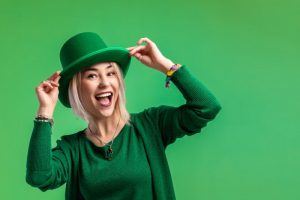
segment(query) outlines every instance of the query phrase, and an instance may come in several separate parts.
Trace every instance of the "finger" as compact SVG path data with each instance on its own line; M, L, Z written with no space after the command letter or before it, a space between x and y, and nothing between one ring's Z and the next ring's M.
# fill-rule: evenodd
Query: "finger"
M61 71L59 71L61 70L57 71L48 78L48 80L53 80L60 75Z
M52 88L53 90L53 87L50 82L46 80L47 81L42 81L36 89L37 93L39 91L44 91L48 93Z
M134 56L134 57L140 61L144 58L143 57L141 53L136 53L132 55Z
M147 47L143 46L138 46L134 48L130 51L130 52L131 55L136 54L134 53L139 52L145 49Z
M131 47L125 48L130 51L138 46L132 46L134 47Z
M136 43L139 45L140 45L144 42L150 45L151 46L155 44L148 38L146 37L142 38Z
M56 77L53 81L59 86L59 81L61 77L60 75Z
M138 53L133 54L133 56L139 59L142 55L140 54L142 53L140 53L136 52Z
M53 86L51 82L52 81L46 80L42 82L42 87L45 88L49 88L53 89Z
M61 71L59 70L60 71L56 71L53 75L51 79L48 80L54 80L58 77L60 76Z
M50 80L49 83L52 85L50 86L58 87L60 85L55 81Z
M58 87L59 85L59 81L61 77L59 74L58 76L54 77L54 79L53 80L49 80L52 85Z

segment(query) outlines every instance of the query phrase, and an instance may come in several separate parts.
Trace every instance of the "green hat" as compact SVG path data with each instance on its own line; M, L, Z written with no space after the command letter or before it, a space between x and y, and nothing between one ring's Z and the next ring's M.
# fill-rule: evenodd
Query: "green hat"
M67 40L62 47L60 53L60 59L63 69L61 73L61 77L59 83L59 98L62 104L67 107L71 107L69 101L68 93L69 83L75 74L79 72L83 69L91 66L98 63L105 62L115 62L119 65L124 77L127 73L131 58L127 49L120 47L107 47L107 46L100 36L95 33L89 32L84 32L76 35Z

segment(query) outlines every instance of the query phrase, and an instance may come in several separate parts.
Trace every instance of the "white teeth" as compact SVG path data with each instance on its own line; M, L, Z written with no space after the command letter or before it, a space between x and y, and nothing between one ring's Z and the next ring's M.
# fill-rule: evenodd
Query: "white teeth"
M106 93L103 93L96 96L97 98L101 98L109 96L110 96L113 94L110 92Z

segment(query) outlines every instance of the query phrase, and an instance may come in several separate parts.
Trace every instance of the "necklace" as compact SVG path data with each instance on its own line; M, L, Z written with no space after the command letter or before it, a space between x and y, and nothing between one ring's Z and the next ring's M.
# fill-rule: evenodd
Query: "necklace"
M119 125L120 119L119 117L119 119L116 127L111 141L107 143L103 142L99 136L100 135L98 135L93 132L92 131L88 125L88 127L89 133L93 136L102 144L104 144L104 146L108 146L108 148L105 152L105 158L108 160L112 160L113 152L112 146L114 141L117 129Z

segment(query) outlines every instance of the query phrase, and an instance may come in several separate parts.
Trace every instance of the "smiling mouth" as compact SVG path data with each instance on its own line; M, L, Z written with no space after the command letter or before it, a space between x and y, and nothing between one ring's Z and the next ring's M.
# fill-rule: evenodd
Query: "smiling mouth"
M101 93L96 95L95 97L97 101L102 106L107 107L111 105L113 94L112 92L104 92L106 93Z

